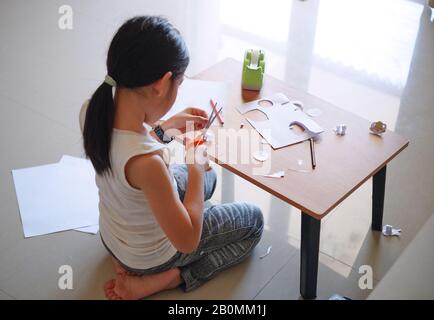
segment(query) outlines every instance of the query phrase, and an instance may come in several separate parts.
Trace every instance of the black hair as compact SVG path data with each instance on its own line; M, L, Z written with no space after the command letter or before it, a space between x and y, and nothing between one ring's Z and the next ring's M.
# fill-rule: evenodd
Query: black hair
M173 27L166 18L158 16L138 16L126 21L119 29L112 40L108 51L107 64L107 74L115 80L117 87L134 88L148 85L163 77L165 73L172 71L172 80L176 80L184 74L189 62L189 54L185 43L178 30ZM83 132L83 142L86 155L91 161L96 172L102 174L111 171L110 150L115 111L112 88L109 84L103 82L96 90L91 97L86 114Z

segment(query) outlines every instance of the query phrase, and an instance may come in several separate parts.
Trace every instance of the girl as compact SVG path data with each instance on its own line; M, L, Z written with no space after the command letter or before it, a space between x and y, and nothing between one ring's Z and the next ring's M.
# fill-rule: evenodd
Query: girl
M86 156L91 160L96 172L96 182L99 190L100 234L104 245L111 255L117 276L105 284L104 289L108 299L139 299L160 291L181 286L186 292L198 287L224 269L236 264L248 256L259 241L263 231L263 218L260 209L250 204L240 203L214 205L204 210L204 201L212 197L216 184L216 173L206 164L195 163L169 166L164 152L169 130L186 131L186 121L193 121L196 128L202 128L209 118L205 112L196 108L189 108L163 122L158 121L173 105L189 61L188 50L179 32L164 18L153 16L141 16L126 21L115 34L108 51L106 79L94 93L89 103L83 106L80 115ZM186 146L187 152L194 152L194 147ZM150 125L154 130L147 130L143 123Z

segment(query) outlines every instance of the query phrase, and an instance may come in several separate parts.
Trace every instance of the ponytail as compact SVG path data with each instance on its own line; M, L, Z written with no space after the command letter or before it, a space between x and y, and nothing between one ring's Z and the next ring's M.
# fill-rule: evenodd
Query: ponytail
M97 174L103 174L111 170L110 151L111 142L114 119L115 114L115 110L112 92L112 87L104 81L97 89L92 96L87 109L83 132L83 137L84 149L87 156L91 161Z
M189 55L187 47L178 30L173 27L166 18L155 16L139 16L128 20L119 28L111 42L108 52L107 61L107 75L105 80L94 93L90 101L86 114L83 132L83 142L86 155L91 161L97 174L111 173L110 150L115 113L115 109L112 91L112 87L121 88L135 88L148 85L160 79L166 72L171 71L174 78L180 77L185 71L189 62Z

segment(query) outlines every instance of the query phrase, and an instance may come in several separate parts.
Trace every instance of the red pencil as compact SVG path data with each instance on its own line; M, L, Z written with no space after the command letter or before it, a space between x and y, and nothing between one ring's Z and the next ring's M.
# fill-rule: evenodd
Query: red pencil
M225 124L224 123L223 117L221 116L219 112L217 112L216 105L217 107L217 103L216 103L211 99L210 98L210 103L214 111L215 113L216 111L217 118L221 125Z

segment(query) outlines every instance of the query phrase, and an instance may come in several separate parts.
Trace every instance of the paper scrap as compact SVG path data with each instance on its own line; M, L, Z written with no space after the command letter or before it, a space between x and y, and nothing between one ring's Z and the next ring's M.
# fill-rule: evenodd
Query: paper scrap
M272 248L271 244L267 249L266 253L265 253L258 258L262 259L265 258L267 256L271 253Z
M346 134L346 132L347 126L344 124L339 124L341 125L337 125L333 130L336 134L337 135L342 136Z
M289 102L298 108L302 110L304 109L304 105L302 101L297 100L293 100Z
M260 174L260 176L272 178L283 178L285 175L285 171L280 171L270 174Z
M383 235L386 236L400 236L401 234L401 229L399 229L395 228L390 225L384 225L382 231Z
M273 148L277 149L304 141L324 131L322 127L317 124L314 120L303 112L300 108L295 105L282 93L277 93L272 96L249 102L237 107L237 109L242 115L247 114L246 119L262 137L264 137ZM266 115L267 120L257 121L249 118L248 112L257 110ZM287 129L294 124L303 128L304 132L298 133ZM268 101L273 106L265 107L261 105L261 101Z
M258 151L254 154L254 158L259 161L262 162L266 161L268 159L269 155L267 151L261 150L259 151Z

